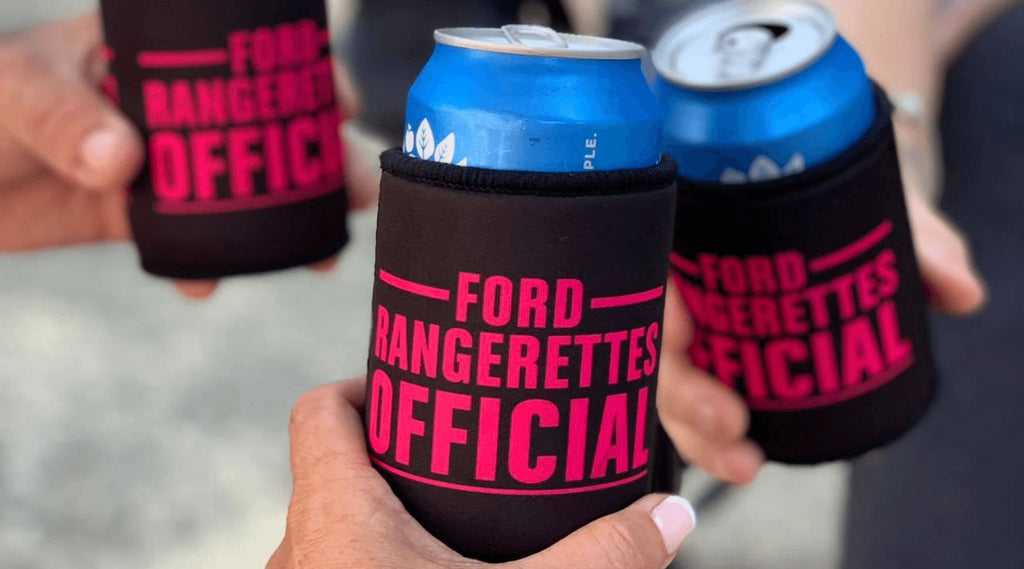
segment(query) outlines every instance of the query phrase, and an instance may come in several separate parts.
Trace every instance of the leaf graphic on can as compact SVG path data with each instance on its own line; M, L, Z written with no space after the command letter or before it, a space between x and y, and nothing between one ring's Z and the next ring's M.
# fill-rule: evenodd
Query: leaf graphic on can
M415 148L415 134L412 129L411 125L407 124L407 130L405 134L405 139L403 147L403 151L407 154L412 154Z
M463 158L463 159L459 161L456 165L462 167L466 167L468 164L468 158Z
M415 145L416 143L416 151L420 159L428 160L432 158L435 148L434 134L428 120L424 119L419 126L416 136Z
M798 152L794 154L783 170L785 175L793 175L801 173L806 170L806 161L804 155Z
M778 179L782 177L782 169L770 158L766 156L759 156L750 167L749 178L750 182L758 182Z
M451 164L454 158L455 142L455 137L454 133L451 133L437 144L436 150L434 156L435 161L447 164Z
M720 181L723 184L743 184L747 183L747 176L742 172L731 167L726 169L721 176Z

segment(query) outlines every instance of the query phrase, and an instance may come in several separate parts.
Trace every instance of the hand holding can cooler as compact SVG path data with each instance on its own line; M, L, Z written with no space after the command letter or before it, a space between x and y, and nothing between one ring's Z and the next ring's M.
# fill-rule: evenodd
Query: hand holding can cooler
M406 148L384 153L366 413L368 444L371 459L413 516L439 539L466 556L494 562L535 554L597 518L622 509L649 492L656 414L654 405L666 281L675 203L675 163L661 159L661 116L642 71L643 47L625 42L559 34L545 28L510 26L502 29L439 29L435 52L410 92Z
M324 2L320 0L179 0L102 0L102 13L117 101L147 139L148 161L132 190L129 209L132 229L144 269L156 275L184 279L203 279L283 269L313 263L335 255L347 242L343 147L338 128L342 119L336 99Z
M832 15L822 5L798 0L731 0L695 10L669 31L653 52L659 76L655 89L666 112L666 149L679 162L680 184L672 274L696 328L689 355L695 364L743 394L751 410L750 435L773 461L811 463L852 457L892 441L916 423L934 398L936 379L927 330L924 290L919 276L904 199L888 102L881 90L872 85L856 52L838 35Z

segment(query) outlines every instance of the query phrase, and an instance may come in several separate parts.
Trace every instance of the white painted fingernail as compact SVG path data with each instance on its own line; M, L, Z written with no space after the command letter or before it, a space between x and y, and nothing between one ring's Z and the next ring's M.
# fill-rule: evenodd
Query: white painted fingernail
M79 152L82 163L89 170L93 172L101 171L109 167L111 161L115 159L120 141L119 135L113 129L106 128L96 130L88 134L82 141Z
M668 554L673 555L677 552L685 540L697 526L697 518L693 506L684 498L677 496L669 496L650 513L661 534Z

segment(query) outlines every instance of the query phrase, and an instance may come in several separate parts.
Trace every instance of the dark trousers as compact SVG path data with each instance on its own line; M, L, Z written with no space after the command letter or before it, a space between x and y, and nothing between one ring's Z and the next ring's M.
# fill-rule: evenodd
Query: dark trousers
M923 424L896 445L854 464L845 535L846 547L843 566L847 569L1011 569L1024 568L1024 548L1020 535L1024 522L1024 441L1024 276L1024 75L1020 57L1024 50L1024 6L1017 5L982 33L949 73L942 126L948 180L942 207L972 240L977 262L991 287L991 303L983 313L968 319L934 316L934 345L942 380L940 399Z

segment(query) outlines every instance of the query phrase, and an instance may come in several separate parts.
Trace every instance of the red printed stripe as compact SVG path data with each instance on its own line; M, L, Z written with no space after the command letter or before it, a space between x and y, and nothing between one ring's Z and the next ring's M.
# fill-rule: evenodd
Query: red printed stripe
M914 355L910 355L898 362L891 368L873 378L869 378L859 385L834 393L803 399L788 401L755 401L748 400L748 405L751 409L763 411L789 411L811 409L830 405L855 398L873 391L883 386L908 369L915 361Z
M620 296L595 298L591 300L591 309L596 309L613 308L633 305L645 303L661 297L664 293L664 285L652 290Z
M692 261L689 260L676 253L672 253L670 257L671 262L674 267L681 272L690 276L697 277L700 275L700 269L698 265Z
M382 269L379 273L381 281L403 291L416 295L429 298L446 301L450 300L450 291L425 285L406 280L396 276Z
M216 200L205 202L162 202L156 204L155 209L157 213L165 215L192 215L215 214L264 209L312 199L328 194L341 188L343 184L343 178L328 180L314 187L292 190L282 193L269 194L245 198Z
M226 49L220 48L209 49L178 51L142 51L137 56L137 64L143 68L185 68L204 67L226 65L228 61L228 54Z
M820 273L843 264L863 254L878 244L892 232L893 226L891 221L887 220L863 237L847 246L832 253L813 260L808 264L811 272Z
M592 492L625 485L643 478L647 473L646 469L636 474L624 479L601 484L571 488L551 489L508 489L477 486L453 483L435 480L406 472L387 464L375 457L371 457L371 461L379 467L398 476L424 484L448 489L480 494L489 494L519 496L544 496L565 495Z

